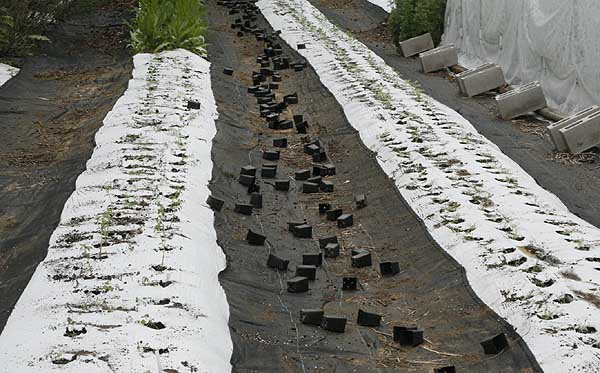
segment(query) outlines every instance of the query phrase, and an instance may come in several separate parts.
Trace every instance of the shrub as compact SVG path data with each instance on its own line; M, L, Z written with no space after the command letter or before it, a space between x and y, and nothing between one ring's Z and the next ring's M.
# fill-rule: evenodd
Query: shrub
M135 53L145 52L156 53L161 51L182 48L197 54L206 54L204 34L206 28L204 17L204 4L196 0L141 0L136 17L130 26L131 32L131 45Z
M7 54L20 55L27 54L35 43L36 40L45 39L42 35L48 23L53 22L56 18L57 13L62 7L63 1L59 0L9 0L4 3L0 9L0 55L9 55Z
M440 42L444 29L445 18L446 0L395 0L396 5L391 14L388 23L391 32L395 43L397 44L401 41L429 32L432 36L433 40L436 45Z

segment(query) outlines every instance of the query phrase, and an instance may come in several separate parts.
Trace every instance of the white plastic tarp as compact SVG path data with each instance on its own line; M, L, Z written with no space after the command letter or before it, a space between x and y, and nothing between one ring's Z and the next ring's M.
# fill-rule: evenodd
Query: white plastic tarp
M448 0L446 15L446 26L443 44L454 43L459 49L461 64L470 67L486 62L496 62L503 68L506 78L511 84L518 85L538 80L542 83L549 105L569 113L596 104L600 104L600 44L598 38L600 31L598 20L600 13L600 1L592 0Z

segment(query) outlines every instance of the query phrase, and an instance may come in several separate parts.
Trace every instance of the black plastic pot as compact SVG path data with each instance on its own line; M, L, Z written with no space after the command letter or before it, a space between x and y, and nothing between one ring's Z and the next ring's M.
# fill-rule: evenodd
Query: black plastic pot
M351 261L352 267L356 268L360 268L365 267L373 265L372 264L371 254L367 252L363 252L352 256Z
M324 256L327 258L337 258L340 254L340 245L337 243L330 243L325 246L324 251Z
M408 346L415 347L419 345L424 342L423 335L423 330L421 330L416 327L409 327L395 326L393 330L393 335L394 341L398 343L403 346Z
M249 229L246 237L246 241L251 245L260 246L264 245L266 238L264 235L254 232L253 231Z
M267 261L267 265L268 267L277 269L282 271L286 271L288 267L289 263L289 260L285 260L280 258L279 257L272 254L270 254Z
M508 347L508 341L504 333L501 333L490 339L481 342L481 346L482 346L485 354L498 354L504 349Z
M253 209L254 206L252 204L240 203L236 203L234 210L234 211L243 215L252 215Z
M316 278L317 267L314 265L300 265L296 267L296 271L295 275L298 277L305 277L309 279L310 280L315 280Z
M322 257L323 259L322 253L312 253L310 254L303 254L302 257L302 264L304 265L308 265L321 266L322 264Z
M340 333L344 333L347 319L345 317L331 316L323 316L321 324L321 328L328 331Z
M357 277L343 277L342 286L342 290L347 291L352 291L357 290L358 285L358 281Z
M300 312L300 320L302 324L309 325L313 325L320 326L321 323L323 318L324 313L323 310L317 309L302 309Z
M359 309L357 319L357 324L361 326L370 327L376 327L380 326L382 315L365 311L361 309Z
M308 278L304 277L295 277L287 281L287 291L291 293L298 293L307 292L309 289L309 282Z
M337 224L338 228L345 228L353 226L353 215L351 214L341 214L337 219Z
M400 267L398 262L381 262L380 265L381 276L393 276L399 273L400 271Z
M224 205L225 201L212 196L209 196L207 199L206 203L215 211L219 212L222 208Z

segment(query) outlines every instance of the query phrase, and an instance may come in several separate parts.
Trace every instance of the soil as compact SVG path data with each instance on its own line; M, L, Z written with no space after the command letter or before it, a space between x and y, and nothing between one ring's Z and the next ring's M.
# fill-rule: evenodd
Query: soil
M557 195L572 212L595 226L600 227L600 201L597 197L600 187L600 156L597 150L577 156L556 152L549 136L545 132L546 123L531 117L525 117L512 121L499 120L493 95L484 95L473 98L460 97L456 83L445 73L424 74L420 72L420 63L418 58L404 58L399 55L385 24L388 14L379 7L365 0L308 0L333 22L347 30L383 59L404 78L418 83L423 88L423 92L457 111L473 124L479 132L493 142L506 154L516 162L544 188Z
M209 57L212 63L213 89L218 107L217 134L213 143L213 176L210 187L213 195L226 201L226 207L216 215L215 225L219 243L227 255L228 268L219 276L230 305L230 330L234 342L233 367L235 372L321 371L326 372L384 371L430 372L434 367L452 365L465 372L537 372L540 368L521 338L502 320L476 297L468 285L463 268L450 258L431 238L423 225L376 162L375 155L363 146L357 133L348 123L341 108L310 67L301 72L282 71L283 82L276 92L279 100L286 94L298 93L299 104L290 106L283 115L290 120L293 114L302 114L310 125L309 136L322 142L337 173L329 178L334 184L334 193L302 194L301 183L293 180L294 171L311 167L312 161L303 151L303 136L293 130L279 131L269 129L259 115L256 100L246 89L252 84L251 73L259 68L255 58L263 52L263 44L250 35L239 37L229 26L236 18L214 0L209 0L207 6ZM251 164L258 168L267 161L261 159L262 150L272 150L272 139L287 136L290 147L282 149L277 171L277 178L292 180L290 192L274 191L273 180L259 178L264 207L247 216L234 212L233 203L250 201L246 188L237 183L241 167ZM337 234L343 249L340 258L325 259L307 293L293 294L286 292L286 281L294 276L295 267L301 263L301 254L319 252L316 240L294 238L287 228L287 222L303 220L312 226L315 239ZM299 323L299 311L323 307L326 315L340 315L348 318L345 333L339 334ZM391 339L393 325L423 327L426 343L414 348L401 347ZM327 202L354 214L354 226L341 229L317 212L319 202ZM499 333L506 333L510 347L497 356L484 355L479 343ZM349 265L352 248L368 248L373 255L373 267L357 269ZM356 325L358 308L383 314L383 324L376 329ZM289 269L280 273L265 266L269 252L290 260ZM380 277L379 263L386 260L399 261L402 271L394 277ZM248 228L267 236L267 246L250 246L244 240ZM359 280L359 291L341 291L343 276L356 276ZM352 199L359 193L367 193L368 207L358 210ZM281 42L285 55L300 62L302 58ZM223 74L224 67L233 68L233 76ZM269 28L259 15L258 26Z
M126 88L131 75L131 57L126 47L128 32L122 20L130 18L131 0L114 2L86 15L71 15L56 25L50 33L52 43L43 46L39 53L24 60L20 73L0 88L0 209L0 332L3 328L11 311L39 263L45 257L50 236L57 225L65 202L75 188L75 180L83 170L95 146L94 136L103 119Z

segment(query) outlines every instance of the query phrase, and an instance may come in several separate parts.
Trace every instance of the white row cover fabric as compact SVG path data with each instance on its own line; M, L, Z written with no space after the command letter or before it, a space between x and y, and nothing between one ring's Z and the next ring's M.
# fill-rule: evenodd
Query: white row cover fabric
M19 72L19 69L13 67L2 63L0 63L0 86L4 85L5 83Z
M459 48L460 63L469 68L487 62L497 62L503 69L508 82L514 85L524 84L539 80L542 84L549 106L571 113L594 104L600 104L600 44L597 40L599 33L597 18L600 14L600 3L596 0L577 0L573 1L557 0L448 0L446 14L446 25L442 43L447 44L453 43Z
M0 337L0 373L66 373L229 372L233 347L228 327L229 308L217 275L226 267L226 258L218 244L214 224L214 212L204 203L210 193L208 185L212 175L211 146L216 130L217 107L212 92L209 62L185 49L155 54L139 54L134 57L134 71L127 90L106 117L95 138L96 146L84 172L78 177L75 190L65 204L60 223L50 239L47 257L38 267L15 307ZM200 110L189 110L186 105L191 98L200 104Z

